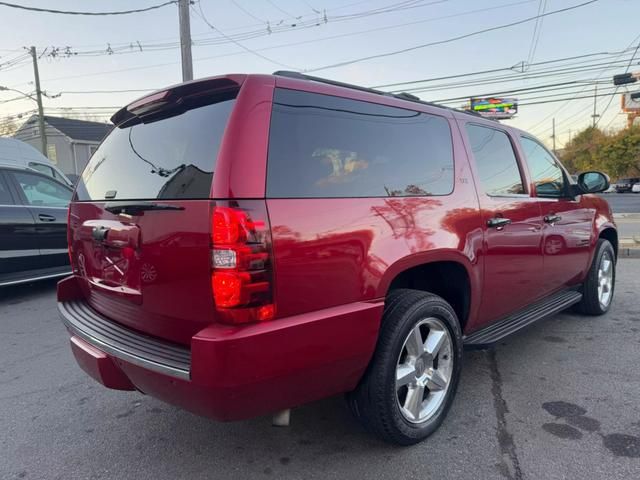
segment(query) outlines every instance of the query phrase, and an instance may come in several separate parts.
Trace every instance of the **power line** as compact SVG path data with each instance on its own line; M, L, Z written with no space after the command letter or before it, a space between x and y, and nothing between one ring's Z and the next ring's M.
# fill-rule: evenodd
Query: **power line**
M487 70L470 72L459 74L415 80L401 82L381 85L370 87L377 89L407 85L419 83L443 80L462 77L478 75L488 73L493 73L503 71L514 71L515 66L511 66ZM545 64L554 63L596 56L608 56L621 55L634 49L628 48L624 50L613 52L595 52L576 56L572 56L538 62L532 64L529 66L537 66Z
M394 51L371 55L337 63L305 70L307 72L312 72L345 66L361 62L400 54L432 46L450 43L475 36L497 30L508 28L535 20L539 18L554 15L586 6L597 2L600 0L590 0L580 4L549 12L536 16L517 21L480 30L438 41L418 45Z
M243 7L235 0L230 0L233 5L234 5L248 16L263 23L268 23L267 21L261 18L256 16L249 11Z
M542 104L553 103L565 101L570 101L582 99L593 99L595 95L596 98L605 97L613 97L618 93L614 91L615 92L594 95L578 96L567 98L556 99L552 100L540 101L529 102L519 103L519 106L535 105Z
M296 68L286 64L282 63L263 55L228 37L220 30L208 21L203 11L202 7L201 2L198 2L199 11L193 10L203 21L203 22L213 30L219 33L224 37L228 39L241 48L246 51L262 59L275 64L279 66L287 68L296 69Z
M177 3L176 0L172 0L163 3L139 9L119 11L97 12L75 11L70 11L49 9L27 6L0 1L0 6L2 6L36 12L58 14L92 16L99 16L122 15L145 12L161 8L168 5Z
M478 94L474 94L473 97L491 97L508 95L517 93L519 96L539 93L544 92L563 90L572 89L582 85L608 84L609 82L604 81L600 82L586 79L584 80L578 80L533 86L524 88L507 89L486 93ZM452 103L452 102L468 100L470 98L469 94L456 97L452 97L443 99L437 99L431 100L435 103Z
M290 42L254 50L259 52L268 50L292 47L307 44L381 31L464 16L531 3L538 0L520 0L520 1L503 4L491 7L471 10L449 15L434 17L373 28L317 38L294 43ZM75 51L75 47L51 47L49 56L56 58L63 58L85 56L94 56L124 54L145 51L159 51L179 48L179 43L175 42L169 43L153 44L141 43L137 41L124 44L113 44L107 43L104 49L81 52ZM144 66L98 72L94 73L52 78L47 81L85 76L101 75L107 73L119 73L124 71L145 69L173 65L180 62L170 62ZM207 39L193 41L194 46L217 45L225 43L232 43L221 36ZM243 51L234 52L198 58L195 61L204 61L242 54L249 52ZM365 2L354 2L354 3L337 7L333 11L357 4ZM228 36L235 40L238 36ZM255 36L247 38L258 38ZM265 34L260 32L260 36Z
M447 82L434 85L418 87L400 90L392 90L392 93L403 92L418 93L442 90L446 90L498 83L520 81L529 78L564 77L573 76L587 72L601 70L603 65L606 67L602 70L619 68L619 64L627 63L621 60L612 62L583 64L585 65L558 66L561 68L543 69L527 74L520 74L504 75L474 79L458 82Z
M226 31L232 31L241 30L257 26L264 27L264 23L271 23L273 26L284 22L284 20L280 20L276 21L263 21L259 24L254 23L254 24L245 25L234 27L229 27ZM370 2L370 0L361 0L354 2L324 10L327 12L333 12L361 4ZM75 47L98 47L104 44L85 44L83 45L78 45ZM11 52L17 52L22 51L22 47L17 49L0 49L0 51ZM123 42L122 45L137 44L138 40ZM152 40L163 40L172 39L175 37L167 37L156 38ZM521 3L537 1L538 0L524 0ZM110 42L114 45L121 45L119 42ZM202 34L194 34L193 36L205 35L201 33ZM258 31L264 32L264 28L262 28ZM309 14L304 16L313 16Z
M640 48L640 42L639 42L635 49L630 61L625 70L625 73L627 73L632 65L634 60L637 53ZM598 118L595 124L594 123L594 127L597 127L600 121L606 113L611 105L611 104L613 100L613 96L609 101L607 105L600 116ZM616 88L615 92L619 91L618 90L618 86L616 86Z
M321 13L320 10L317 9L311 5L308 1L304 0L302 0L304 4L314 12L314 13L319 14Z
M269 4L282 13L290 17L295 19L299 19L303 17L300 16L296 16L281 8L274 2L271 0L266 0Z
M110 90L96 90L74 91L61 91L56 95L71 94L96 94L119 93L126 93L145 92L159 90L158 88L148 88L144 89L132 89Z
M31 58L29 53L22 53L22 54L4 61L0 63L0 70L4 72L7 71L13 67L24 64L29 62Z
M545 0L539 0L538 11L537 13L538 17L534 25L534 28L530 45L526 63L530 64L533 58L534 52L534 45L537 45L537 34L541 19L539 16L543 13L543 4L546 6Z
M344 5L330 10L326 10L322 17L306 21L289 24L283 24L284 20L277 22L266 21L267 28L262 24L260 29L231 35L213 37L193 41L193 46L218 45L232 43L232 40L242 41L301 29L314 28L327 23L355 20L376 14L400 11L410 8L418 8L451 0L437 0L429 3L424 3L413 5L405 5L393 4L384 8L386 10L372 9L345 15L327 15L326 12L339 10L348 6ZM85 51L78 51L79 46L52 47L52 52L48 55L56 58L82 56L93 56L138 53L145 51L159 51L179 48L179 43L175 42L153 43L144 43L137 40L123 43L115 42L105 42L104 48ZM309 43L396 28L423 23L458 17L530 3L538 0L521 0L521 1L504 4L486 8L476 9L438 17L433 17L425 19L352 32L306 41L301 43ZM300 43L288 43L277 47L296 46ZM364 2L356 2L351 5L355 5ZM89 46L100 46L94 44Z
M548 115L542 120L534 125L535 126L530 127L530 130L534 130L538 128L563 109L567 104L563 104L557 109ZM612 63L616 62L621 56L640 40L640 35L639 35L633 39L623 51L624 53L622 53L615 58ZM595 79L599 79L607 70L606 66ZM545 132L551 129L549 128L542 131Z
M601 92L614 89L614 86L607 86L605 87L599 87L598 89L574 91L568 92L566 91L558 93L551 93L543 92L542 91L543 95L534 95L529 97L519 98L518 105L525 105L530 104L531 101L564 96L563 100L567 98L567 95L571 95L583 93L588 92ZM608 93L614 94L617 92L613 91ZM587 98L593 98L593 95L592 95ZM593 86L597 88L597 85Z

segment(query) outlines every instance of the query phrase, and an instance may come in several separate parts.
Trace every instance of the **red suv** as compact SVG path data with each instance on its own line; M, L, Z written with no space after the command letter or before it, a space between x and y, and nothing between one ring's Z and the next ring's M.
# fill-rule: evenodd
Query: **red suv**
M392 442L411 445L437 429L452 402L461 370L463 347L485 347L531 323L574 305L586 314L599 315L609 310L614 289L617 235L608 203L590 193L607 189L609 179L597 172L582 173L575 183L551 153L532 135L477 116L426 103L406 94L397 95L288 72L271 75L229 75L180 84L142 98L117 112L112 119L116 127L94 154L77 185L70 209L68 239L73 275L58 284L58 308L71 337L71 347L79 365L96 380L110 388L142 392L217 420L237 420L279 411L284 419L291 407L345 392L355 416L371 431Z

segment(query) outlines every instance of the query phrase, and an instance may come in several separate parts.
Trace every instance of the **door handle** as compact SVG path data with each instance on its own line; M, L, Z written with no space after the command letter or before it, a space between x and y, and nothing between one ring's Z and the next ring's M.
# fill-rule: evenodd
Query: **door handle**
M562 219L562 217L554 214L552 214L544 217L544 222L549 224L552 225L558 222Z
M51 215L45 214L39 214L38 217L40 221L45 222L54 222L56 219L56 217Z
M502 217L496 217L494 218L490 218L487 222L487 226L490 228L495 228L499 230L503 229L506 225L513 223L510 219Z

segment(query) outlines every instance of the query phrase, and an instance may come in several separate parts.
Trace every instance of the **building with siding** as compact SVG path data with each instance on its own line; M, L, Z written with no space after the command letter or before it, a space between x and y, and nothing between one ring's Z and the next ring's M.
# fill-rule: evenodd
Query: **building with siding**
M112 127L110 124L59 117L45 116L45 128L47 140L47 157L60 169L66 174L72 174L79 175L83 170L89 159L104 137L108 134ZM15 132L14 137L31 145L40 151L41 143L37 116L33 115Z

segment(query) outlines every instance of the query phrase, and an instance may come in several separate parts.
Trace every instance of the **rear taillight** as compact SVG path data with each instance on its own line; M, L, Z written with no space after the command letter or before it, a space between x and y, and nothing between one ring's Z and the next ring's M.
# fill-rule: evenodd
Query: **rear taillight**
M236 324L272 320L275 316L275 307L273 303L273 277L270 233L266 208L264 201L249 200L237 202L216 202L212 209L211 222L211 264L212 268L211 281L214 300L220 321Z

